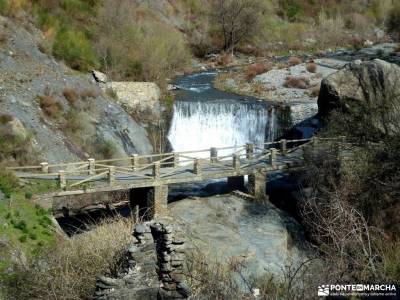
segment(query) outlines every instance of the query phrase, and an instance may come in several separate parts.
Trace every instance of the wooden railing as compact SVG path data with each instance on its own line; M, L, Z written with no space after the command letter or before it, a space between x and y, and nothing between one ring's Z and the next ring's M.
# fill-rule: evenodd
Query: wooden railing
M314 143L316 138L309 139L283 140L256 145L250 143L240 146L215 148L187 151L145 155L133 154L129 157L117 158L102 160L97 160L90 158L86 161L68 163L52 164L44 162L37 166L8 167L7 170L13 170L20 178L34 179L57 180L61 189L72 188L98 180L107 181L111 186L117 180L123 180L127 179L158 180L176 176L181 172L188 172L193 176L201 176L205 168L234 171L238 172L265 159L272 166L276 165L277 155L285 155L290 153L310 142ZM230 151L230 155L219 155L219 151ZM209 158L203 158L207 152ZM71 182L67 187L67 181Z

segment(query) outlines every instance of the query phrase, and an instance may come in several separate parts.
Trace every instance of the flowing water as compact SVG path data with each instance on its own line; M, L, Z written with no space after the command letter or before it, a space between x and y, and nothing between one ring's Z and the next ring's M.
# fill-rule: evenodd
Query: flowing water
M212 147L219 147L242 146L249 142L261 146L264 142L276 140L290 123L290 117L287 109L250 97L246 97L224 92L214 89L212 84L217 72L200 72L176 79L175 85L179 87L174 105L172 122L169 130L168 139L174 151L183 151L208 149ZM205 158L210 153L204 152Z

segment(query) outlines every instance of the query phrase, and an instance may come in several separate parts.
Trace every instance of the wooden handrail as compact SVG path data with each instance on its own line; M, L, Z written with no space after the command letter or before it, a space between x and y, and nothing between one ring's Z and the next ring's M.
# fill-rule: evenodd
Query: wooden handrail
M210 153L210 148L206 149L175 152L162 153L146 155L137 155L136 160L160 157L157 161L160 165L172 164L174 162L165 162L174 159L177 155L181 158L187 159L178 161L180 163L193 161L199 157L184 155L187 154ZM261 154L264 154L265 149L253 144L247 144L242 146L220 147L213 148L216 150L225 150L234 149L236 154L240 156L246 156L248 160L252 157L256 157L258 153L253 150L258 150L262 151ZM65 170L65 174L75 173L79 170L88 167L88 161L80 161L82 162L77 162L53 164L46 165L46 171L50 168L68 167L77 166L72 170ZM104 164L105 163L125 161L130 162L132 161L132 155L127 157L102 160L95 160L95 166L97 167L108 168L113 166ZM6 167L7 170L15 171L32 170L43 170L43 165L37 166L28 166ZM302 143L309 142L313 139L301 139L285 140L286 145L296 143ZM135 165L135 171L140 171L152 166L154 162L151 163ZM334 138L323 138L317 137L318 140L345 140L346 136L342 136ZM267 142L262 144L263 146L270 145L275 145L279 146L282 145L282 141L275 141L273 142ZM224 156L219 156L215 157L216 160L231 157L232 154ZM54 172L52 173L42 173L41 175L55 176L59 173ZM292 148L287 149L287 153L293 152ZM104 169L96 169L95 171L97 172ZM246 151L246 153L241 154L242 151ZM254 152L248 152L252 150Z

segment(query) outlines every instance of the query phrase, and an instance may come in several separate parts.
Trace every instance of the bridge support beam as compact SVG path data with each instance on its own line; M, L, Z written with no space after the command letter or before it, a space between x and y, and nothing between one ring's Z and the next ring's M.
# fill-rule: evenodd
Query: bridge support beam
M162 186L157 186L150 188L147 194L147 201L148 209L149 207L151 213L150 217L153 219L157 219L159 217L167 215L168 193L168 186L166 185L160 185Z
M258 169L248 176L248 189L250 194L254 196L257 201L264 202L268 200L268 196L266 194L266 187L267 175L265 171L261 169Z
M231 176L233 177L228 177L228 183L229 187L233 190L237 190L244 191L245 184L244 180L244 176Z

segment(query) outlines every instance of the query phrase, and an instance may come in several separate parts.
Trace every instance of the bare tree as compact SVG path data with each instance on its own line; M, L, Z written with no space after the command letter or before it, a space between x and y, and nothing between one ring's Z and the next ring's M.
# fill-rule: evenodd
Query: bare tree
M229 50L233 52L235 46L244 39L249 39L255 36L259 30L261 19L265 11L265 7L263 1L259 0L213 0L213 9L215 21L218 25L224 40L224 50Z

